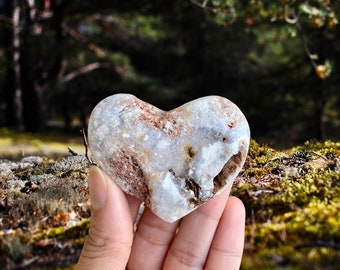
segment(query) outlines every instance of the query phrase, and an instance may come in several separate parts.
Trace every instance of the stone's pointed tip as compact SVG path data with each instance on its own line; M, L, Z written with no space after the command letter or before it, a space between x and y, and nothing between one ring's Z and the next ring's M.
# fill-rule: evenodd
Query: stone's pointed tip
M163 111L128 94L118 94L107 98L98 104L93 111L90 118L88 132L89 144L94 158L123 191L144 201L149 208L157 215L166 221L173 222L188 214L223 190L232 183L243 165L248 151L250 136L249 126L245 117L238 107L226 98L215 96L210 96L196 99L168 112Z

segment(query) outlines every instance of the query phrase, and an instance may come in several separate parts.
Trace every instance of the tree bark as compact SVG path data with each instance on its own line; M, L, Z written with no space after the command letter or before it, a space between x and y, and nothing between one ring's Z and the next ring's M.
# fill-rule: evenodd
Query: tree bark
M24 89L24 113L25 117L24 121L26 130L33 132L42 131L46 128L49 113L48 106L52 97L62 86L62 81L67 61L64 55L63 46L65 35L63 31L63 25L65 17L65 13L69 5L72 1L66 0L57 5L55 2L51 2L51 10L47 13L42 11L38 13L35 1L31 0L29 3L29 7L26 12L27 30L29 34L27 38L27 48L24 48L24 54L21 63L24 71L21 82ZM55 48L47 48L53 51L53 60L46 59L46 55L37 51L38 48L45 50L43 42L43 31L46 29L44 24L47 19L50 23L54 32L54 40Z
M20 82L21 78L21 74L20 59L21 55L20 50L20 18L21 8L19 0L6 0L5 3L5 11L7 16L12 19L9 22L10 27L7 28L8 35L4 35L8 37L8 38L5 42L7 46L5 47L12 49L8 50L7 57L8 64L6 73L7 73L5 85L6 97L7 101L6 112L6 121L8 126L14 127L18 130L24 130L23 109L22 90Z

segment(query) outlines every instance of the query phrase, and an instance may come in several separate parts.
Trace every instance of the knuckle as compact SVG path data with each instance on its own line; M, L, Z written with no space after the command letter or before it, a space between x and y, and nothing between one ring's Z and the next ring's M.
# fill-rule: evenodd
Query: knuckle
M91 226L89 232L89 234L86 239L84 247L87 250L93 252L93 253L98 251L99 253L103 253L103 251L107 251L107 252L119 250L130 249L133 242L129 239L127 239L118 234L110 233L106 232L95 226Z
M176 248L172 248L170 251L171 254L181 265L192 268L202 268L204 261L198 256L188 250L183 250Z

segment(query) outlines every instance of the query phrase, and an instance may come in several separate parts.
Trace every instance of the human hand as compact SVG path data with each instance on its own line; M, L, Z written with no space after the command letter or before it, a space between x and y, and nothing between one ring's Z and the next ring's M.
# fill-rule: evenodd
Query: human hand
M76 268L77 270L96 269L111 270L136 269L140 270L145 269L226 269L230 270L239 269L243 251L244 240L245 210L243 203L235 197L229 196L230 188L214 198L179 221L172 223L165 222L154 214L146 207L137 226L137 231L133 234L134 221L141 203L138 199L123 193L109 177L96 166L90 169L89 182L89 191L92 203L91 212L91 222L89 232Z

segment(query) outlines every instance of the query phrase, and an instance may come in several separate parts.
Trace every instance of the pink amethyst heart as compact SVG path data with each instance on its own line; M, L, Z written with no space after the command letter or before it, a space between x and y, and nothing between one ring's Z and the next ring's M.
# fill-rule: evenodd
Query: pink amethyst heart
M246 118L237 106L226 98L215 96L208 96L194 100L168 112L159 109L129 94L117 94L102 100L93 110L89 121L88 132L89 145L95 162L110 176L123 191L140 199L158 216L167 222L173 222L188 214L231 185L244 164L249 146L250 134L249 128Z

